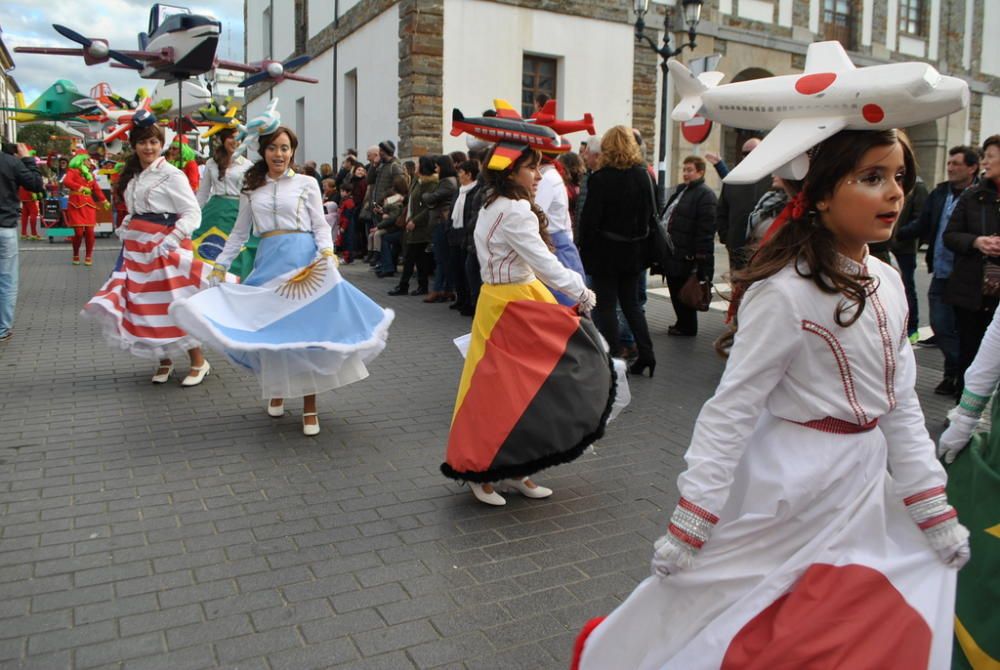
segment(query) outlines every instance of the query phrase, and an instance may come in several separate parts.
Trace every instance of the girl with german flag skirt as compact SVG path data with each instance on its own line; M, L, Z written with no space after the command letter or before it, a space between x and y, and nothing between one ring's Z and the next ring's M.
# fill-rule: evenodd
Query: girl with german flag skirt
M553 493L527 477L544 468L573 460L603 434L615 394L611 362L596 328L578 313L589 313L597 302L579 274L564 267L555 256L546 229L545 216L532 201L540 176L540 153L529 146L502 143L489 154L484 172L486 194L475 230L475 244L483 281L452 421L443 473L449 477L468 482L476 498L486 504L503 505L506 501L496 490L516 490L530 498L545 498ZM560 306L546 285L576 299L576 308Z

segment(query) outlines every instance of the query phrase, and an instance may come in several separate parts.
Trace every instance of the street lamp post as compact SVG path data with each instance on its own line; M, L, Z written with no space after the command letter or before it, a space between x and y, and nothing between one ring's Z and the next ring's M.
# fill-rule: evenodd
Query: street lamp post
M646 35L644 17L649 8L649 0L635 0L634 7L637 16L635 24L635 36L637 40L644 40L653 51L661 57L662 86L661 90L659 148L657 193L658 203L661 208L666 204L666 153L667 113L667 81L668 75L667 60L681 54L684 48L695 49L696 27L699 23L703 0L681 0L684 20L688 30L688 42L680 45L675 49L670 48L670 39L669 10L664 16L663 46L658 47L653 39Z

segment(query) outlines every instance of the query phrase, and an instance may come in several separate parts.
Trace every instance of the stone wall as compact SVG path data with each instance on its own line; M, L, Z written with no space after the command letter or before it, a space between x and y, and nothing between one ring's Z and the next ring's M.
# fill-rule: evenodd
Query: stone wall
M399 135L400 139L399 156L416 156L441 152L443 127L442 122L442 93L444 8L442 0L401 0L399 10Z

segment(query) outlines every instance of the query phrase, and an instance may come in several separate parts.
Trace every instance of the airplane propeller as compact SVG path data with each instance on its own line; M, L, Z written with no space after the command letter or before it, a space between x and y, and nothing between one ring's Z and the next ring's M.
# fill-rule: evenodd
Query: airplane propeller
M284 63L276 61L263 61L257 64L261 68L260 71L248 77L238 84L241 87L251 86L267 79L272 79L279 82L286 78L297 79L307 81L312 81L311 79L294 77L286 73L289 71L294 70L304 65L310 61L311 57L307 55L302 55L286 61Z
M138 60L110 48L106 40L88 38L65 26L53 23L53 28L66 38L79 44L84 48L84 60L88 65L105 62L110 58L128 67L139 70L143 68L143 63Z

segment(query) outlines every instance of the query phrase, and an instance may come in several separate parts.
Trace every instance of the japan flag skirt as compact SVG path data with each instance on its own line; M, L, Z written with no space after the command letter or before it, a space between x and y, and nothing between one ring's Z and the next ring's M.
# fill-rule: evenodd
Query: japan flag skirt
M178 248L168 252L160 246L163 240L171 232L178 216L171 214L135 214L122 234L123 245L118 259L110 277L83 309L82 316L96 320L101 326L104 336L112 348L129 352L143 358L162 360L185 354L189 350L200 346L200 342L182 329L168 312L168 307L176 300L194 295L207 285L212 268L194 257L188 239Z
M263 398L293 398L325 392L367 378L367 365L384 350L394 312L382 308L342 277L334 259L319 255L312 234L290 231L263 237L257 249L253 270L243 284L224 283L172 304L170 314L179 324L213 349L224 353L231 361L257 375Z
M578 639L573 670L749 670L781 669L840 670L947 670L951 663L956 571L943 565L905 508L886 469L886 441L880 429L854 434L824 433L764 413L739 464L729 498L709 540L695 557L693 567L665 577L648 577L603 622L591 621Z

